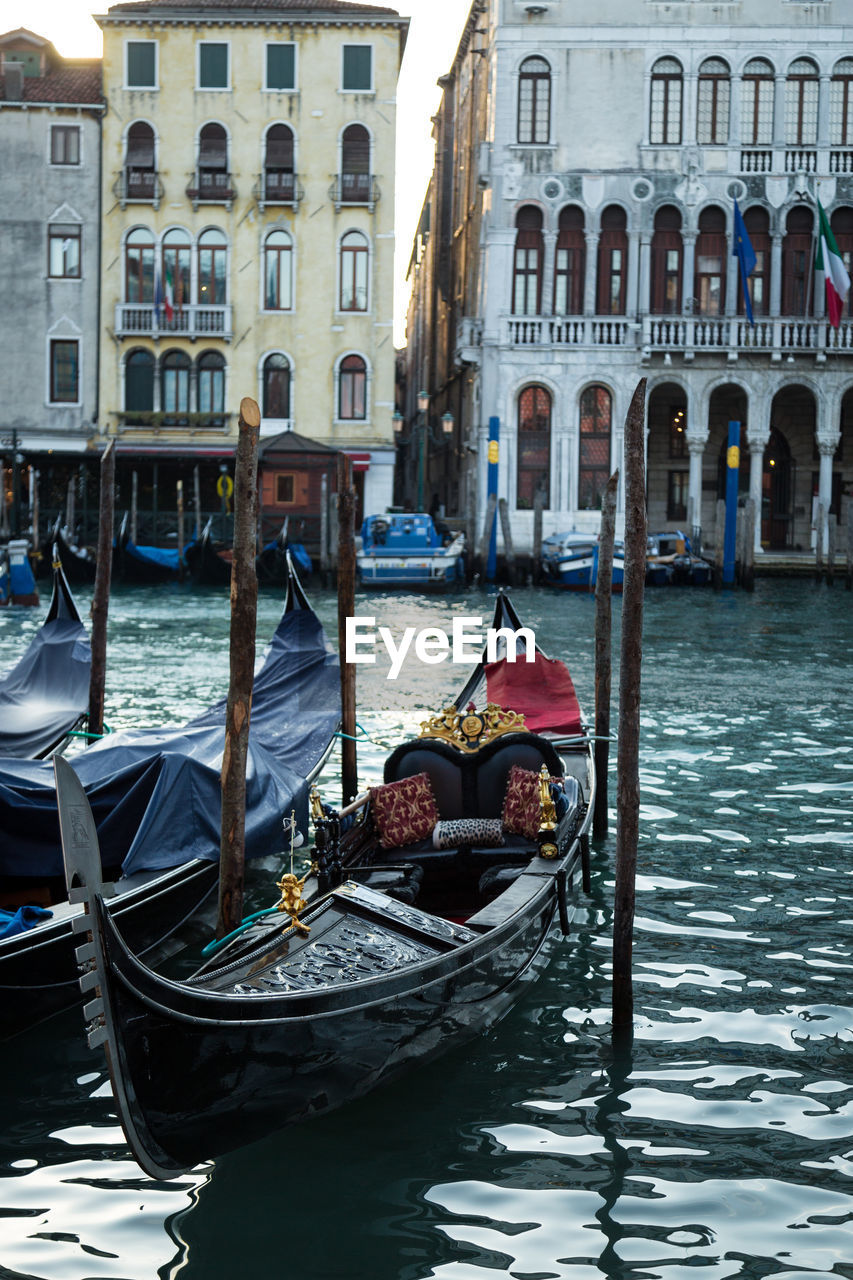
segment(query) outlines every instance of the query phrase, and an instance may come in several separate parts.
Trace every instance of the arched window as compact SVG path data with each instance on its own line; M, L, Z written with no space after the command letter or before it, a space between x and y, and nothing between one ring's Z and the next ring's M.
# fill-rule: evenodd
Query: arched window
M209 123L202 127L199 138L198 177L198 190L201 198L224 198L230 187L227 159L227 134L225 128L217 123Z
M294 140L292 131L286 124L275 124L268 129L265 142L264 177L265 199L269 202L291 202L294 194Z
M149 413L153 410L154 398L154 373L155 363L153 354L145 349L130 352L125 363L125 410L126 414L139 413Z
M162 243L162 264L164 289L168 298L170 288L172 305L176 311L180 311L185 303L189 303L191 299L191 238L185 230L178 228L173 228L164 235Z
M342 420L366 420L366 410L367 368L363 358L353 353L341 359L339 370L338 418Z
M523 206L518 212L516 218L516 236L514 258L512 312L516 315L538 315L540 306L541 294L541 272L543 256L542 231L542 212L534 206Z
M830 146L853 147L853 58L845 58L836 63L830 84Z
M654 231L651 247L651 313L659 315L681 313L682 271L682 255L681 214L675 206L667 205L657 209L654 220Z
M583 311L585 266L584 211L577 206L567 206L560 211L558 237L556 246L553 312L557 315L581 315Z
M198 241L198 303L208 305L224 305L227 299L227 239L224 233L216 228L209 228L200 234Z
M804 316L811 311L812 292L810 274L813 233L813 215L811 209L805 206L796 206L788 213L782 253L782 313L788 316Z
M744 223L756 257L755 267L748 279L747 286L750 293L753 316L767 316L769 309L770 270L771 242L768 211L758 206L752 206L743 213ZM743 282L739 279L738 283L737 302L738 314L745 314L745 307L743 293ZM732 270L739 270L738 266L733 263Z
M342 137L341 158L341 203L368 203L371 197L370 164L370 136L366 127L354 123L345 129Z
M725 144L729 139L730 70L726 62L718 58L705 59L699 69L697 111L697 142L704 144Z
M601 315L617 315L625 313L628 260L627 220L625 211L619 206L606 207L601 216L601 232L598 251L598 287L597 312Z
M224 413L225 403L225 359L219 352L210 351L202 353L198 360L198 404L199 412L212 415L220 415ZM210 425L223 425L222 420L214 419Z
M519 74L518 99L517 138L518 143L548 143L550 135L550 97L551 81L550 66L544 58L536 56L525 59L521 66Z
M694 298L696 313L706 316L723 315L725 304L725 290L727 250L725 214L720 207L712 206L703 210L699 217L695 254Z
M366 311L368 304L368 258L369 248L367 239L361 232L351 231L343 236L340 243L340 311Z
M266 357L263 366L263 417L271 419L289 419L291 415L290 410L290 366L286 356L276 353Z
M580 404L580 424L578 508L582 510L600 509L602 495L610 475L611 430L612 402L610 394L606 387L593 384L582 393Z
M815 145L817 139L819 80L817 68L810 59L802 58L792 63L787 75L785 109L786 143L795 146Z
M161 388L161 408L164 413L171 416L167 421L167 425L177 425L176 415L187 415L189 408L190 358L184 351L168 351L162 359L160 368Z
M551 396L547 389L537 384L524 388L519 397L517 443L518 452L517 471L517 509L532 509L537 490L541 489L545 498L545 507L549 506L550 486Z
M154 298L154 269L155 251L153 234L146 228L135 228L128 234L125 244L125 295L127 303L152 303Z
M773 140L775 81L773 67L766 59L757 58L749 61L745 66L742 77L742 140L745 145L760 146L769 146Z
M127 199L151 200L155 196L155 135L151 125L143 121L136 121L130 125L127 135L125 165L125 194Z
M293 278L292 251L292 239L288 232L281 230L274 230L268 234L264 243L264 309L269 310L291 310L293 305L292 282Z
M833 212L830 219L831 228L840 254L848 274L853 281L853 207L841 207ZM851 288L843 305L841 311L842 316L853 316L853 288Z
M681 142L682 91L683 75L681 64L674 58L666 57L658 60L652 67L650 117L650 143L655 144L677 144Z

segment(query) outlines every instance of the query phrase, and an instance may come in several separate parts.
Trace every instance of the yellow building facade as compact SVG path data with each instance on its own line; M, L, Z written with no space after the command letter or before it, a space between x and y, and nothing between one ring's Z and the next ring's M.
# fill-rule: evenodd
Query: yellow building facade
M394 350L392 334L394 230L395 95L408 21L389 9L326 0L321 6L299 0L192 0L146 0L114 6L98 20L104 35L103 86L107 107L103 123L101 348L98 428L102 439L116 437L119 456L212 461L233 453L241 397L257 398L262 414L262 440L289 430L354 454L365 511L382 510L391 501L393 468Z

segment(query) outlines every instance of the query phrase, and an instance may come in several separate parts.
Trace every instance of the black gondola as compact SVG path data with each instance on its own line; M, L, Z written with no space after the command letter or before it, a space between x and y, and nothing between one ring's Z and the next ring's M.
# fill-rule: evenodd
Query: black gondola
M38 577L49 577L52 572L52 564L57 558L61 563L67 580L72 586L91 585L95 582L97 563L96 554L85 547L72 546L66 538L66 532L63 528L61 519L57 519L49 539L53 550L53 559L40 557Z
M399 746L385 762L385 785L353 805L359 819L342 835L346 809L337 815L315 799L315 867L303 883L286 876L281 885L287 924L256 921L187 981L173 981L150 970L127 946L103 905L96 833L77 779L67 762L56 760L57 791L69 887L86 905L92 940L83 950L84 984L97 995L88 1008L91 1044L105 1043L120 1117L135 1158L151 1176L166 1178L290 1123L316 1116L369 1091L416 1061L426 1061L496 1022L545 963L547 936L556 917L566 933L585 863L594 792L593 759L566 668L537 653L537 664L498 662L479 669L451 707L424 726L422 736ZM387 801L414 788L424 797L423 773L428 774L440 822L458 822L447 849L436 834L390 846ZM513 832L503 793L516 787L524 795L521 830ZM517 682L519 710L529 703L538 732L531 732L506 696ZM481 713L466 708L485 674L489 703ZM435 816L409 799L408 812L427 824ZM501 599L496 614L515 628L517 617ZM561 737L562 760L546 729Z
M129 909L121 923L146 947L164 935L211 891L219 849L220 768L224 741L225 701L221 700L182 728L115 733L89 748L74 760L97 824L106 875L119 877L113 911ZM294 809L303 832L308 830L308 791L330 749L340 720L339 663L294 574L289 583L283 614L255 684L249 745L250 783L247 796L247 857L263 858L283 849L282 819ZM0 938L0 986L4 1010L0 1038L11 1035L78 1000L71 922L82 911L71 893L71 906L57 899L64 885L53 773L50 762L0 761L0 898L8 908L24 903L47 904L54 913L22 934Z
M200 537L187 545L184 555L187 568L194 581L200 585L227 586L231 583L232 549L230 544L212 538L212 517L204 527Z
M45 619L20 661L0 679L0 755L28 759L39 759L60 747L85 718L88 709L91 662L90 642L55 549L53 559L53 593Z
M113 551L113 573L118 581L140 584L154 584L177 581L182 568L181 561L177 548L161 548L138 544L130 538L128 514L125 514Z

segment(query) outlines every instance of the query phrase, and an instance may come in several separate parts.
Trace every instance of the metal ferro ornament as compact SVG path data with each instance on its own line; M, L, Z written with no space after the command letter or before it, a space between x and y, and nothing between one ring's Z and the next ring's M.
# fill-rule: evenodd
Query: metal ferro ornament
M556 809L551 791L551 779L546 765L542 764L539 776L540 800L540 817L539 848L540 856L547 858L553 858L557 856L558 850L553 834L556 828Z

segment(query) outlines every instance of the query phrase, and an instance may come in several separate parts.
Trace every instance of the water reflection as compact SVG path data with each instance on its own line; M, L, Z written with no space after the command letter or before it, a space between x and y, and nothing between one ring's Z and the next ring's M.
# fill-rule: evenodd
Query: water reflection
M613 836L593 852L593 891L570 943L558 943L550 967L511 1014L487 1036L333 1116L277 1135L170 1184L152 1183L131 1164L116 1124L100 1058L87 1052L74 1013L18 1040L5 1056L0 1104L0 1272L5 1278L215 1280L233 1275L392 1280L576 1279L663 1280L853 1277L853 1108L849 846L853 843L853 720L849 676L853 635L846 593L815 592L811 583L758 583L755 596L657 592L647 596L643 682L642 799L635 965L636 1026L631 1056L614 1057L609 1034ZM227 611L216 593L118 592L111 612L109 699L116 724L181 721L207 705L227 677ZM392 682L384 659L359 671L359 718L370 738L358 748L362 778L378 782L386 750L455 692L461 672L446 664L426 671L410 660ZM548 652L570 658L585 707L592 706L592 601L529 590L516 603ZM358 610L394 627L448 624L453 611L489 616L490 596L475 591L454 599L359 598ZM0 669L16 658L23 628L0 611ZM259 653L278 620L282 598L261 596ZM329 634L336 634L335 601L327 594L318 603ZM341 781L334 761L323 789L334 799Z

